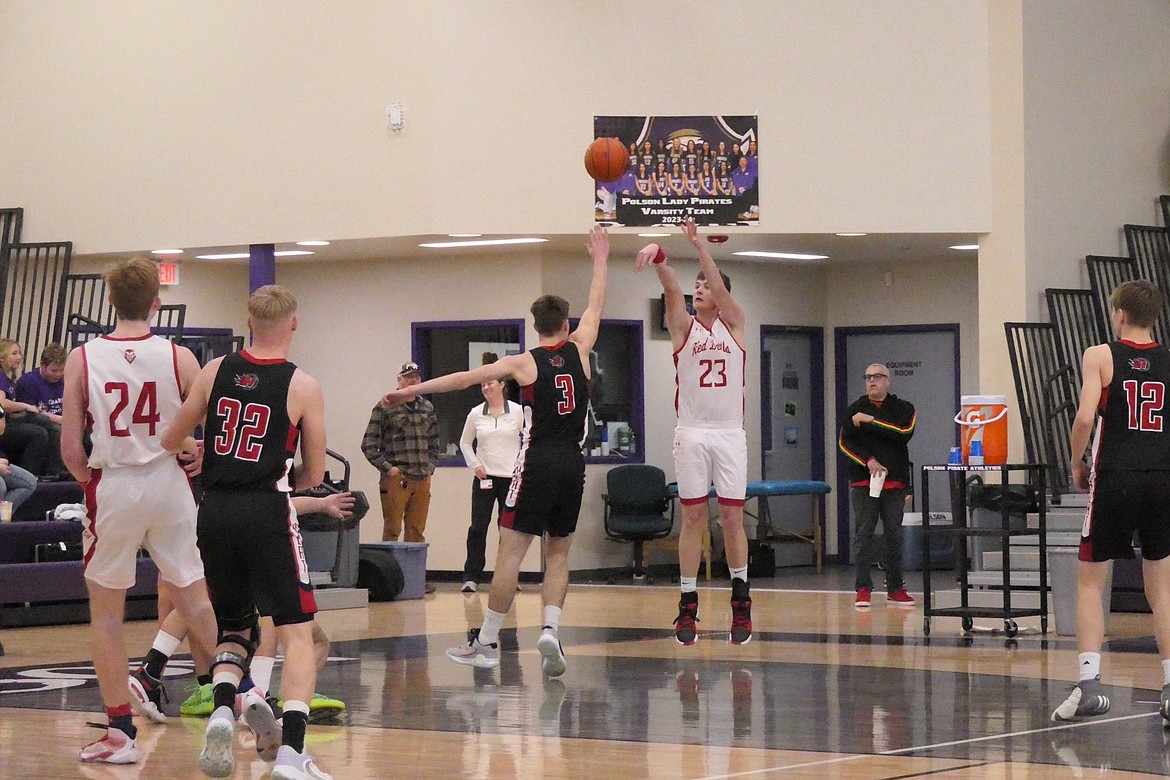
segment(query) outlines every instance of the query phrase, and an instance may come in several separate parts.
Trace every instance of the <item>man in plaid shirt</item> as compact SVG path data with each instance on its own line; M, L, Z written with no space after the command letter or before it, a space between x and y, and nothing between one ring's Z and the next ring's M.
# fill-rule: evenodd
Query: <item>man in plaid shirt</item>
M362 451L369 462L381 472L380 495L384 521L382 541L397 541L405 528L404 542L423 542L430 500L430 482L440 453L437 417L432 403L425 398L417 397L410 402L391 409L375 404L362 443ZM402 363L397 379L399 388L421 383L420 368L415 362Z

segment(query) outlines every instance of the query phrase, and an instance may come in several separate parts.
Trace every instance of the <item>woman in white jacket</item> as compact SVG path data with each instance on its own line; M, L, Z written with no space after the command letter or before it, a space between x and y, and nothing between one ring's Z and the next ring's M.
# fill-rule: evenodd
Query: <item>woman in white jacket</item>
M503 381L493 380L480 385L486 402L473 408L468 414L460 441L460 447L468 466L473 470L471 522L467 538L467 552L462 593L475 592L484 572L486 540L494 503L502 513L520 446L524 420L521 406L506 399L504 393L506 385Z

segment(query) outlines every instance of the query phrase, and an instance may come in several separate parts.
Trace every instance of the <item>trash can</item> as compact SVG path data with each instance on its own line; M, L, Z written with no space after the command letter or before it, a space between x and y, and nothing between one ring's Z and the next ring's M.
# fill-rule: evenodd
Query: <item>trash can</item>
M1047 561L1051 587L1055 633L1060 636L1075 636L1077 630L1078 548L1065 546L1049 546L1047 553ZM1104 619L1105 634L1108 634L1109 626L1113 566L1110 562L1103 595Z
M970 527L984 529L1003 529L1003 511L1006 503L1009 530L1024 530L1027 526L1027 513L1039 511L1038 491L1032 485L1011 485L985 484L980 476L976 475L967 479L967 501L970 512ZM1000 536L971 536L971 571L984 571L983 553L1002 551L1004 541Z

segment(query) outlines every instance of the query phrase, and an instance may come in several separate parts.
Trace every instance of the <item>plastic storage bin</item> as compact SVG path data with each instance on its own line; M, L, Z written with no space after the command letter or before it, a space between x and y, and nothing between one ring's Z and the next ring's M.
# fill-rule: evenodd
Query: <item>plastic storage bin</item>
M410 542L378 542L361 544L361 548L379 549L388 551L394 556L402 571L403 577L403 588L394 600L417 599L425 597L426 562L428 543Z

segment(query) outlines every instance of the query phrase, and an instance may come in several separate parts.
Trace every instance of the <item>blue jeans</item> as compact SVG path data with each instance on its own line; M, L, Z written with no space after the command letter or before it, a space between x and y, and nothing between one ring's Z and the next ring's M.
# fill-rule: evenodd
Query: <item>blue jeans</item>
M850 491L856 525L856 535L853 542L853 555L856 567L855 589L873 588L870 570L873 560L873 539L879 517L882 521L885 544L885 560L886 590L890 594L904 586L902 570L902 553L903 543L902 524L905 498L908 493L907 488L891 488L883 490L879 498L872 498L867 487L854 487Z
M9 473L0 479L0 500L5 500L11 502L14 510L28 498L35 490L37 483L37 477L25 469L9 463Z

